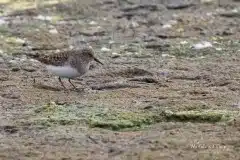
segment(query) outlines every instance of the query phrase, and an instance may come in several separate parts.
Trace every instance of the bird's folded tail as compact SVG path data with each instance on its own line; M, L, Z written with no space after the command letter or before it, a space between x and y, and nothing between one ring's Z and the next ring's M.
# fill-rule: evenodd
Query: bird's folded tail
M26 53L26 56L35 60L39 61L39 62L43 63L47 60L45 60L45 55L42 54L38 52L28 52L30 53Z

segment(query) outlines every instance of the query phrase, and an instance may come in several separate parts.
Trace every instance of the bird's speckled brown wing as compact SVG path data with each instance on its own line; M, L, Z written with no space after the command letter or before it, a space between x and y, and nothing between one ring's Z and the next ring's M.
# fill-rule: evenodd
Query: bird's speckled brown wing
M66 52L53 53L55 54L47 55L42 55L37 58L36 59L42 63L48 65L61 66L65 64L68 60L69 56L70 56L75 52L73 51L64 51Z

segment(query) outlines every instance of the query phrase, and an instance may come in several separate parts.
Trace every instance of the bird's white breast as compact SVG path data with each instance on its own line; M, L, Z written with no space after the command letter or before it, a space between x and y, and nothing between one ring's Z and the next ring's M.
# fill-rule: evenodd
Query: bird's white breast
M67 78L72 78L77 77L81 75L77 70L78 69L73 68L70 66L57 66L47 65L46 67L48 71L49 72L60 77Z

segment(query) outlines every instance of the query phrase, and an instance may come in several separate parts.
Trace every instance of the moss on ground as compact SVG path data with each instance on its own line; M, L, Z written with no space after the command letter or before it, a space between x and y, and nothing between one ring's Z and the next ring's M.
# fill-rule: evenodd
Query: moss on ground
M176 112L166 111L162 112L163 115L167 121L176 121L187 122L185 121L194 122L203 122L212 123L217 122L226 121L230 120L238 115L239 113L240 112L236 111L218 110L204 110L200 111L184 111Z
M147 126L157 123L167 121L187 122L209 123L222 122L226 122L233 119L239 115L239 111L215 110L189 111L174 112L167 110L162 111L158 110L150 112L151 111L138 111L138 112L126 110L121 109L107 108L100 106L89 106L81 104L82 105L57 105L54 103L50 103L33 110L36 114L33 119L30 120L37 125L49 126L54 125L67 125L80 124L85 125L91 127L96 127L108 129L113 130L124 130L129 129L133 130L140 129Z

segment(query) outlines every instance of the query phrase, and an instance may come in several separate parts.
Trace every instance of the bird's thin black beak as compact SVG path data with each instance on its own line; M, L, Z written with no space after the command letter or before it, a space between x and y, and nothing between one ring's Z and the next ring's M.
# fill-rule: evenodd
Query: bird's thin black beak
M94 56L94 60L99 63L103 65L103 63L95 57Z

